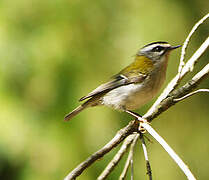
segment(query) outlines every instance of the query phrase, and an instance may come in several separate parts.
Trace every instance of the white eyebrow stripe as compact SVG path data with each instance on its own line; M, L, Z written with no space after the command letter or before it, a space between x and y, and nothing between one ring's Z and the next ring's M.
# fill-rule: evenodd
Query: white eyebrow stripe
M170 44L166 44L156 43L158 44L153 44L148 46L141 49L143 51L149 51L158 46L166 47L170 47Z

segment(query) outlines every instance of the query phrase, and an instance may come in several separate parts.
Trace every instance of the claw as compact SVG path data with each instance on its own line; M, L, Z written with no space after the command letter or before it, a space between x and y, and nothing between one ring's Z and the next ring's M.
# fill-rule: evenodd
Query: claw
M140 133L145 134L146 133L146 129L145 129L141 126L140 125L138 131L139 129Z
M144 133L142 134L146 133L146 131L142 125L141 123L145 123L150 124L147 120L141 117L139 118L138 119L138 120L140 123L138 130L142 133Z
M129 110L125 110L125 112L126 112L136 118L134 119L140 123L139 125L139 129L138 129L141 133L145 133L146 131L141 124L142 123L148 123L149 125L149 122L145 119L143 118L138 114Z

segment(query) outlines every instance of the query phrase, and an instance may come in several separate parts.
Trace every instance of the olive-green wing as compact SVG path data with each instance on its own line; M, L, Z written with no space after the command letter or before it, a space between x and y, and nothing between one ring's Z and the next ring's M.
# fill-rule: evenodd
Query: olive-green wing
M82 97L79 101L83 101L84 100L100 94L106 93L118 87L134 83L139 83L143 81L146 77L146 76L142 74L138 74L137 76L133 76L128 78L124 75L120 74L115 76L114 75L113 79L108 82L101 85L91 92L86 96Z

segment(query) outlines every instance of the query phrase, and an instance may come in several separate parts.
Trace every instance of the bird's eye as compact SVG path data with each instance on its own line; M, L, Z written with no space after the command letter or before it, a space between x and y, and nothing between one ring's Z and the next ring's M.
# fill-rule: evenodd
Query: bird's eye
M158 46L152 49L154 50L152 51L159 52L165 49L163 48L165 47L159 46Z

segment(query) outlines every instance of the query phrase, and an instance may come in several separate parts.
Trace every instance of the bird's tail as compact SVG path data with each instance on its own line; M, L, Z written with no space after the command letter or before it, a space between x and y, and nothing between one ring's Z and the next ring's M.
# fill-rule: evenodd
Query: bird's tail
M88 106L82 105L79 106L71 112L65 116L64 121L69 121L70 120L79 113L87 107Z

